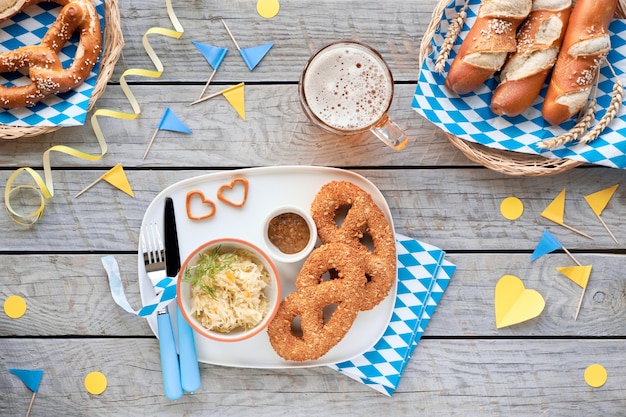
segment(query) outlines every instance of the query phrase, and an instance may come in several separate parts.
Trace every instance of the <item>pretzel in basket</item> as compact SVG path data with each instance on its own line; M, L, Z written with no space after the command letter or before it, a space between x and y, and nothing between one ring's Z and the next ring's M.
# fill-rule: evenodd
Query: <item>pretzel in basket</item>
M42 39L40 45L26 46L0 54L0 72L15 72L23 68L28 68L28 73L31 83L19 86L0 86L0 106L8 108L33 106L47 96L67 92L82 84L97 62L101 47L101 32L98 14L91 0L52 0L63 6L56 20ZM81 35L73 62L68 68L62 68L59 52L76 31ZM22 9L14 10L21 5L25 7L44 0L16 0L10 10L13 15ZM4 13L0 13L0 18L9 18Z

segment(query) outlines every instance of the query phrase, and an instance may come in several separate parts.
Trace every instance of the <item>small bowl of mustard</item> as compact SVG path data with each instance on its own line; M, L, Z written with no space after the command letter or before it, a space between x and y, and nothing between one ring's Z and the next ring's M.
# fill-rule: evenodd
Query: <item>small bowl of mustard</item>
M291 263L300 261L307 257L314 248L317 241L317 228L310 214L299 208L294 206L282 206L272 211L266 218L263 231L265 244L270 255L277 261L285 263Z

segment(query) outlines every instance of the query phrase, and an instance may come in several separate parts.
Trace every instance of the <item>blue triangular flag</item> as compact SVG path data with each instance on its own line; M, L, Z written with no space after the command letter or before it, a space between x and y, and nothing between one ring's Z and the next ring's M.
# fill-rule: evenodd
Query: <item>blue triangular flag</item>
M244 61L248 67L251 72L258 64L268 52L270 48L274 45L274 42L269 42L269 43L255 47L248 48L242 49L239 51Z
M192 42L202 54L214 70L217 70L228 51L228 49L209 45L200 43L193 40Z
M166 109L158 127L159 130L166 130L184 133L193 133L168 107Z
M43 373L43 370L35 370L13 369L8 369L11 373L15 375L22 380L23 383L34 393L36 393L38 389Z
M563 246L546 228L541 239L530 258L531 262L541 256L559 249L563 248Z

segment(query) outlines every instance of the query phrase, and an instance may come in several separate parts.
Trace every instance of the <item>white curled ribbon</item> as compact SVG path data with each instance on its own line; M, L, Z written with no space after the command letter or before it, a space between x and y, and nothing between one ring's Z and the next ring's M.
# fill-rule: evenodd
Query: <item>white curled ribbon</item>
M102 263L107 273L109 282L110 290L113 298L116 303L127 312L133 314L143 317L149 316L162 309L167 307L176 296L176 281L171 278L164 278L155 285L156 296L142 307L140 310L134 310L128 301L124 291L118 264L114 256L110 255L101 258Z

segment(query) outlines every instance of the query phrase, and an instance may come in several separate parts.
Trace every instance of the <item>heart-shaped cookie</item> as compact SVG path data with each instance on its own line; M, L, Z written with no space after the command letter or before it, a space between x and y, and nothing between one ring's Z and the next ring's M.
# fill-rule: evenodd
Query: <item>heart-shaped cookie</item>
M219 200L227 204L238 208L243 207L246 202L247 198L248 190L248 180L244 178L235 178L229 184L225 184L221 186L218 190L217 196ZM235 202L228 198L224 196L224 192L226 191L230 193L236 191L235 186L239 184L243 187L241 200L239 203Z
M520 323L527 320L537 317L543 310L545 306L545 301L541 294L534 290L526 289L522 281L517 277L510 275L505 275L497 283L495 289L495 305L496 327L500 328Z
M192 190L187 193L186 198L186 207L187 215L190 219L195 220L203 220L207 219L211 217L215 214L216 210L216 206L214 202L206 198L203 192L198 190ZM207 206L209 209L208 213L199 216L192 214L192 199L195 197L200 197L202 206Z

